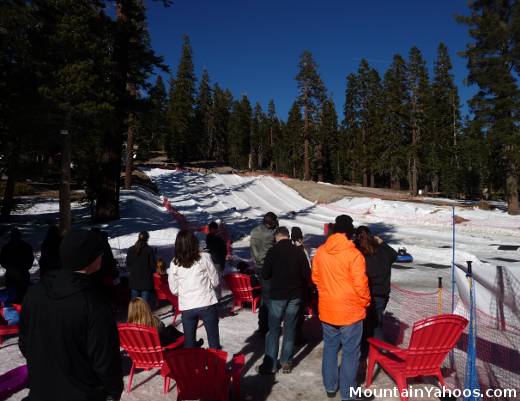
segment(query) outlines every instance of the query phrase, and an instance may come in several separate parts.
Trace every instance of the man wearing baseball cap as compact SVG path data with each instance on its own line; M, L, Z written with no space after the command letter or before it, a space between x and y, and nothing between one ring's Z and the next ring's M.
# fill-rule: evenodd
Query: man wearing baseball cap
M42 278L41 282L31 288L24 300L20 321L19 348L27 360L29 375L29 395L25 400L34 401L94 401L119 400L123 387L121 363L117 327L109 304L92 279L91 275L100 269L104 245L103 239L100 234L92 231L79 230L71 232L63 239L60 247L61 269L49 273Z

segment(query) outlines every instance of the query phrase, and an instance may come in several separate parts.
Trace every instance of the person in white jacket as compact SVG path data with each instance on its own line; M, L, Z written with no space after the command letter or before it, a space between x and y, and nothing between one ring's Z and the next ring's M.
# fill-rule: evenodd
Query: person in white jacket
M185 348L191 348L196 347L196 331L199 318L203 322L207 335L209 347L215 349L221 349L218 326L219 322L217 307L218 301L216 291L219 285L219 274L209 254L199 250L199 241L191 230L182 230L178 233L175 243L175 255L171 263L168 273L169 286L172 293L178 295L179 301L179 308L182 312L182 322L185 340Z

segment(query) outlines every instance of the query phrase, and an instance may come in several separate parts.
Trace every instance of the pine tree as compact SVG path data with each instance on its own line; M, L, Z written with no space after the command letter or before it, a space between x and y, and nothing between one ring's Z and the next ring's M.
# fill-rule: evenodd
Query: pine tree
M313 137L319 125L319 116L323 101L325 100L325 87L317 71L317 66L310 51L304 51L300 59L299 66L299 71L296 77L299 92L298 101L303 109L304 129L304 136L303 140L304 148L304 180L311 180L311 175L310 167L311 165L311 156L310 149L314 138Z
M344 139L343 147L345 151L343 165L343 172L349 176L349 180L354 184L357 180L357 171L362 162L359 157L359 146L360 128L358 114L359 116L359 80L356 74L351 73L347 77L347 82L345 94L344 116L343 125L343 135ZM337 156L338 162L340 158Z
M195 104L195 117L194 130L197 137L198 149L198 156L212 160L215 156L214 120L213 117L213 98L208 71L204 69L199 87L197 98Z
M520 5L518 1L506 0L501 2L491 1L476 1L469 4L470 16L462 16L457 19L468 26L472 42L468 44L464 55L468 60L468 83L478 85L480 89L469 103L478 125L483 131L492 147L498 154L493 154L492 162L506 161L505 169L499 170L502 166L497 165L495 171L500 171L497 186L505 189L509 214L519 213L518 188L520 157L520 148L519 115L520 101L518 81L520 70L519 48L520 18Z
M235 101L233 105L230 117L229 126L228 146L229 152L228 158L232 167L240 169L250 168L249 163L250 160L248 156L251 154L251 132L252 110L249 100L245 94L240 101Z
M317 180L322 182L331 180L333 175L332 170L333 168L332 163L339 145L338 140L338 118L333 100L329 98L324 102L320 118L320 125L317 138L318 144L316 158L316 164Z
M410 191L413 195L417 195L418 191L421 147L421 137L428 138L429 134L428 129L428 107L430 103L430 91L428 75L426 64L418 47L413 47L410 51L407 69L408 75L407 86L408 84L410 103L410 132L408 146L408 179Z
M165 86L162 77L158 75L154 86L150 89L147 104L148 108L146 112L142 113L139 126L139 134L137 138L137 143L141 154L154 150L164 149L165 140L169 128L167 118L168 100Z
M278 145L280 141L280 123L277 117L275 105L274 100L270 99L268 106L267 119L267 124L268 142L266 148L266 159L269 163L269 171L278 171L278 166L276 162L277 160L275 156L275 149Z
M382 147L381 152L379 156L381 164L381 170L388 176L391 188L396 189L400 189L401 182L406 176L407 162L406 149L408 135L410 123L409 106L410 98L407 83L407 68L406 63L402 56L397 54L393 58L393 62L384 75L383 86L383 96L382 94L384 115L382 119L381 141Z
M195 80L194 67L192 59L192 52L188 36L186 34L183 38L183 44L182 53L175 80L171 80L169 113L170 134L167 140L166 148L169 157L175 159L175 161L181 165L193 159L196 146L195 139L193 133L194 111Z
M213 109L212 113L213 117L214 135L214 156L218 162L229 162L228 141L229 123L231 110L233 102L233 96L229 90L223 91L216 83L213 89Z
M452 66L447 47L442 42L438 48L437 59L434 65L434 77L432 85L431 111L430 116L431 136L425 144L425 161L429 174L432 191L436 192L441 191L452 196L456 194L458 185L457 145L460 128L460 111L458 91L451 73Z
M286 126L284 127L283 144L277 150L279 153L278 157L279 159L278 165L285 165L283 172L288 173L295 178L300 177L300 169L304 156L304 150L302 146L302 140L304 137L304 123L302 118L300 102L296 101L293 104L289 112Z

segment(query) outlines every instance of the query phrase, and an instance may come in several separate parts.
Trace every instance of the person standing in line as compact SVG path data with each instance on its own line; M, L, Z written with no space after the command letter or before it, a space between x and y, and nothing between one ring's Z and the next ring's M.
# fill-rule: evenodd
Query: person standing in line
M203 322L207 335L209 347L215 349L220 349L219 320L217 307L218 301L216 290L219 286L219 274L213 263L209 254L199 250L199 241L193 232L189 230L180 230L175 241L175 255L171 263L168 273L168 280L170 289L173 294L178 295L179 301L179 308L182 312L182 322L186 348L192 348L197 346L196 340L196 332L199 319Z
M131 300L140 297L147 301L149 305L153 305L154 299L154 294L153 275L156 269L155 252L148 244L149 236L148 232L144 231L139 234L138 239L134 246L129 248L126 259L126 265L129 272L129 286L131 290Z
M2 248L0 252L0 265L6 269L5 278L5 284L9 291L15 290L14 303L21 304L30 284L30 275L29 270L31 269L34 259L33 247L27 242L21 239L21 231L17 228L12 228L10 239Z
M364 340L370 337L375 337L381 340L384 340L383 325L383 314L389 299L390 291L392 264L397 260L397 252L380 238L376 236L373 236L369 228L365 226L358 226L355 232L355 242L356 246L365 257L366 265L366 272L368 279L371 299L371 303L366 316L363 335ZM364 355L368 350L368 345L363 341Z
M62 265L60 270L51 271L44 275L39 283L31 287L24 301L20 318L19 348L27 361L29 377L29 394L26 401L98 401L119 400L123 389L123 385L119 338L115 319L108 301L91 275L99 270L104 249L103 241L99 234L84 230L71 232L62 239L60 251Z
M358 398L355 391L357 387L356 380L360 354L360 346L366 310L370 302L370 296L367 277L365 271L365 260L363 256L351 240L354 230L352 218L346 215L341 215L336 218L334 226L334 233L318 249L313 260L312 279L317 286L319 297L318 307L319 315L322 325L324 346L322 364L322 373L324 386L329 398L334 398L339 388L341 400L361 400L374 399L362 396ZM338 354L341 346L342 350L341 366L338 370Z
M262 279L262 269L264 264L264 260L268 251L274 244L274 232L278 226L278 220L276 215L272 212L269 212L264 215L262 224L259 225L251 231L250 240L250 246L251 256L256 266L257 275L260 278L262 290L261 297L261 302L258 313L258 331L262 336L266 335L269 329L268 322L268 314L269 288L270 280Z
M276 243L267 253L262 271L262 278L270 281L269 301L268 305L269 315L269 329L266 339L264 360L257 370L260 374L271 374L275 372L277 367L281 324L283 321L283 337L280 361L282 373L290 373L292 369L292 363L297 322L305 291L307 290L310 274L309 264L304 253L293 244L289 236L289 230L285 227L279 227L274 234Z
M303 240L304 240L302 231L300 227L291 227L291 240L294 245L303 252L308 262L309 270L309 282L303 295L302 302L302 306L299 311L296 332L296 344L300 345L304 344L306 340L303 331L303 327L307 308L312 301L312 297L313 287L310 281L310 259L308 253L305 248Z
M213 263L219 272L224 271L226 262L227 251L227 247L226 242L222 237L218 235L218 225L216 222L212 221L208 226L209 231L206 237L206 247L212 258Z

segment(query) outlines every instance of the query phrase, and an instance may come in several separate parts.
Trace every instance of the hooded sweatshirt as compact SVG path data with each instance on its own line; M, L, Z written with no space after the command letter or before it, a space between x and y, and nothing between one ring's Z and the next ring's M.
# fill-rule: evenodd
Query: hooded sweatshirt
M252 258L256 265L257 269L262 269L266 255L270 248L272 248L275 242L274 237L274 229L269 229L265 224L260 224L251 231L250 242L250 247Z
M31 288L24 300L20 320L19 348L27 360L29 375L29 401L92 401L105 400L109 397L119 400L123 387L121 361L117 328L109 304L93 284L92 278L84 274L63 270L48 272L40 282Z
M318 288L319 300L318 308L320 320L326 323L337 326L351 325L365 318L366 314L366 309L370 302L370 296L367 277L365 270L365 260L363 256L351 241L344 234L338 233L330 236L325 243L318 248L313 260L312 279Z

